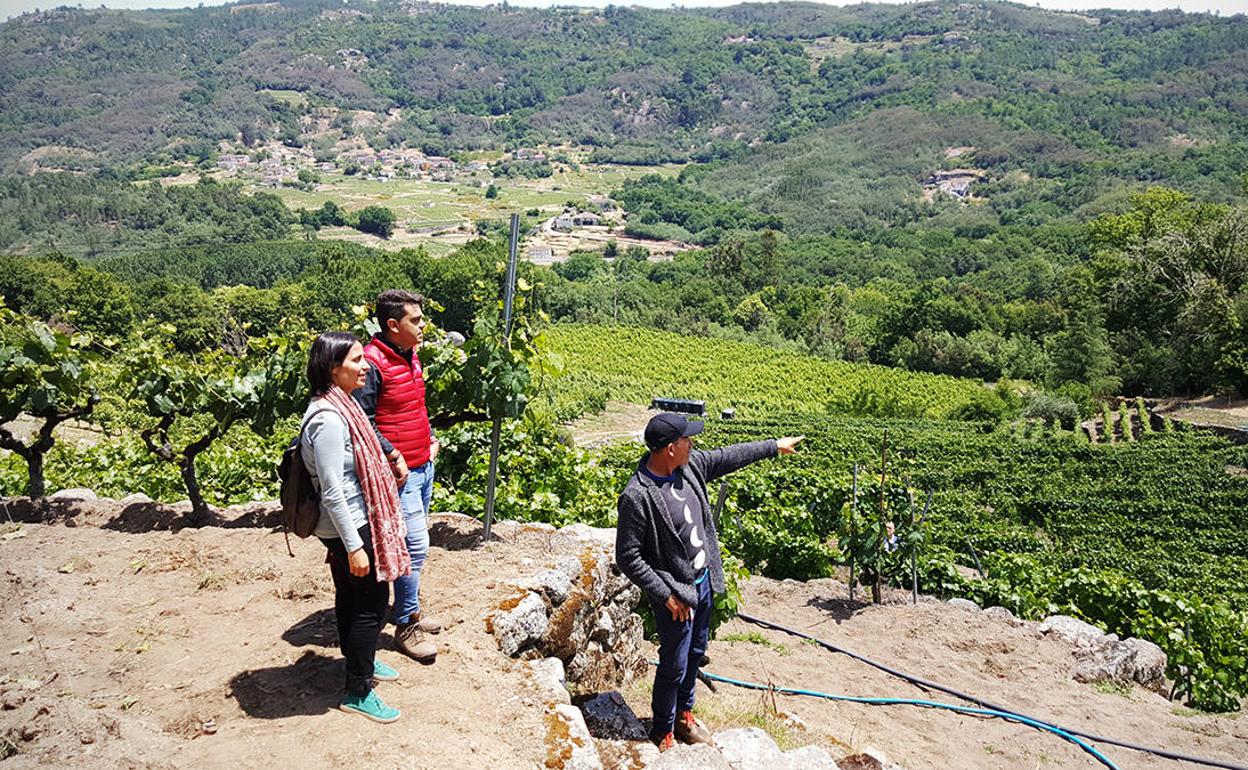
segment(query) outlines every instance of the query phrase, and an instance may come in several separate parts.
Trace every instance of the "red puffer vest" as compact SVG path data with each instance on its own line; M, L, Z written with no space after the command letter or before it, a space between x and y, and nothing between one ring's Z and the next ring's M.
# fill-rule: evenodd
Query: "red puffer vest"
M390 346L374 337L364 348L364 357L376 367L381 375L381 386L376 406L375 421L380 433L401 452L409 468L416 468L429 462L431 432L425 404L425 387L419 359L413 352L411 365Z

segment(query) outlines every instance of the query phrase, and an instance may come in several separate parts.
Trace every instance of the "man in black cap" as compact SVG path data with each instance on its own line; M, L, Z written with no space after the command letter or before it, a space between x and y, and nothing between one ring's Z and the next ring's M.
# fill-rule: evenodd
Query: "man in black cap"
M713 592L725 592L723 567L706 488L709 482L758 460L793 453L802 436L738 444L710 451L694 451L692 437L702 431L705 424L677 414L661 413L650 419L643 436L648 449L618 500L616 559L623 573L642 589L654 612L660 638L660 660L656 671L652 699L653 724L650 736L663 752L678 738L687 743L712 743L710 733L692 715L698 669L708 640Z

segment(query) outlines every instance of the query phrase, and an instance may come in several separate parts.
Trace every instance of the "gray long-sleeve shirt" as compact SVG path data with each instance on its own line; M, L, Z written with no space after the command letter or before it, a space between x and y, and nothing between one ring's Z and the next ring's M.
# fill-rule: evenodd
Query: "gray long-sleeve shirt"
M368 521L363 492L356 473L353 448L348 427L343 417L323 399L312 399L305 413L306 425L302 433L301 454L305 465L320 496L320 515L314 533L317 537L342 539L347 552L353 552L364 545L357 531ZM319 410L326 410L312 416L308 417Z

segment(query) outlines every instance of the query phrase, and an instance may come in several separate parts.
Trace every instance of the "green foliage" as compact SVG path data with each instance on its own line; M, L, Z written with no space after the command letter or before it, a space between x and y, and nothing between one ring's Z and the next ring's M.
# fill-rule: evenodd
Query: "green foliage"
M13 312L0 301L0 447L13 452L25 460L27 475L26 495L41 498L45 492L44 457L55 443L54 430L64 421L88 417L99 401L100 375L94 357L89 350L92 340L88 335L71 335L33 319ZM22 440L11 432L9 424L24 414L41 421L30 440Z
M0 256L0 298L13 310L22 314L73 326L77 329L104 337L120 336L128 332L135 315L133 289L107 273L63 255L55 254L46 259L12 256Z
M1073 429L1077 427L1079 421L1080 411L1075 401L1069 397L1036 391L1027 394L1021 414L1024 418L1041 420L1047 423L1056 422L1060 427Z
M178 467L195 515L201 519L207 516L207 503L199 484L196 458L237 423L246 423L257 435L268 435L278 421L297 412L303 401L302 375L307 353L298 336L273 333L250 341L236 357L215 350L195 359L172 352L167 342L152 333L126 351L126 369L134 379L133 395L151 420L140 435L154 457Z
M164 185L158 182L138 185L103 174L88 176L43 173L32 176L0 177L0 219L13 223L11 227L0 227L0 249L22 246L45 250L49 245L76 256L91 257L177 245L240 243L285 238L294 218L278 197L268 193L244 194L239 184L223 184L205 178L192 185Z
M944 417L959 406L979 398L985 388L975 382L934 375L915 374L882 367L833 362L738 342L704 340L637 328L558 325L545 332L551 349L563 358L566 374L556 382L552 406L558 417L578 416L586 399L608 399L648 404L651 398L661 396L704 399L712 410L733 407L740 416L754 416L779 411L832 411L851 414L924 415Z
M429 410L439 415L439 424L451 424L465 420L483 420L498 417L516 419L523 415L528 404L534 374L555 373L558 364L546 355L536 325L541 319L529 312L528 303L534 286L524 279L518 277L510 335L506 334L501 316L501 302L493 301L499 285L493 281L478 282L475 294L478 310L471 333L460 349L446 344L444 334L440 344L425 344L420 351L421 361L429 381L426 387L426 403ZM429 341L437 339L438 332L431 330Z
M643 237L661 238L673 236L677 239L707 245L717 243L726 232L739 229L750 230L781 229L783 224L779 218L753 212L741 206L705 193L677 179L652 174L625 183L623 187L612 194L630 214L626 233ZM662 230L661 225L666 225L673 229Z
M820 519L817 504L807 518L783 514L790 487L798 490L787 501L837 500L838 515L850 489L850 467L860 464L860 516L854 527L841 517L839 550L869 568L874 557L894 583L909 587L903 559L879 549L878 481L871 480L871 467L878 467L881 428L888 428L890 452L898 467L889 477L908 476L910 487L936 491L923 532L908 529L910 501L905 486L890 483L885 495L902 553L909 537L916 544L921 591L968 596L985 606L1000 605L1031 619L1058 612L1078 615L1123 636L1134 635L1156 642L1171 656L1171 673L1189 699L1203 708L1226 710L1248 691L1243 651L1248 643L1248 572L1239 519L1248 502L1248 481L1225 473L1226 465L1246 461L1243 450L1211 435L1194 432L1151 435L1147 440L1094 447L1054 436L1048 431L971 433L951 422L887 421L811 416L778 416L759 420L708 423L706 443L717 445L767 436L805 434L800 453L784 459L782 473L792 481L780 487L773 466L752 466L735 475L722 526L722 540L745 558L746 566L774 577L810 578L825 575L826 540L799 537ZM776 560L766 548L749 549L756 529L783 529L791 535L767 535L762 544L781 540L788 553ZM955 566L975 566L968 543L972 544L988 576L968 581Z
M500 519L547 522L559 526L578 521L597 526L614 526L618 493L635 468L637 456L631 448L600 454L574 448L550 421L531 415L519 420L504 420L499 459L500 471L495 502L495 516ZM437 509L458 511L477 516L484 516L484 498L488 468L490 425L481 423L464 423L438 433L441 446L438 462L439 485L435 490Z
M370 205L358 211L355 218L356 228L362 232L376 235L382 238L389 238L393 233L396 219L393 211L382 206Z
M916 505L915 491L888 478L884 478L882 490L880 481L878 477L867 484L860 480L857 500L850 499L845 505L838 532L837 542L846 560L858 569L856 579L866 585L874 585L878 579L883 585L903 581L903 572L908 576L911 557L925 542L920 510ZM863 467L862 471L866 477L875 471Z

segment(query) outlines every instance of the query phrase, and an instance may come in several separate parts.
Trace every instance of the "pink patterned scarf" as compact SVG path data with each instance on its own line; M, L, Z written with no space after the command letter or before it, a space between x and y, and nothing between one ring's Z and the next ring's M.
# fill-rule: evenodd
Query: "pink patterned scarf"
M373 544L376 574L378 582L390 582L411 572L411 563L405 540L406 532L394 477L386 461L372 425L357 402L337 386L332 386L324 397L343 417L347 424L354 451L355 470L364 495Z

